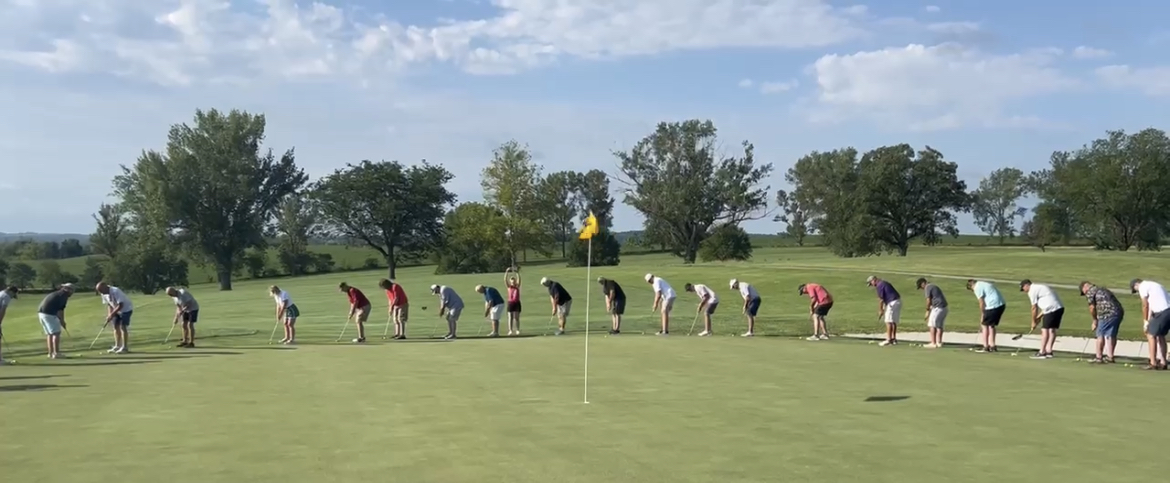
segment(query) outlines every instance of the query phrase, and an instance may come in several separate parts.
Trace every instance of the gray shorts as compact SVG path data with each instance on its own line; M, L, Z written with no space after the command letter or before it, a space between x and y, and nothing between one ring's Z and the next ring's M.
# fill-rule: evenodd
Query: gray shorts
M1147 334L1158 337L1166 337L1170 332L1170 309L1151 315L1147 330Z

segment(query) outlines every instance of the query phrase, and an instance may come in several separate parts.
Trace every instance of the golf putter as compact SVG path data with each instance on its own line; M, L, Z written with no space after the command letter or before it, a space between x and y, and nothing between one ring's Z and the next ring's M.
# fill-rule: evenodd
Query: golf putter
M552 325L553 321L557 314L553 314L552 316L551 314L546 325L546 330L544 334L546 336L550 335L549 334L552 329Z
M273 344L275 334L281 323L281 320L278 318L276 321L272 330L268 344Z
M698 318L700 317L700 313L698 312L697 311L689 331L688 332L688 336L690 336L693 334L693 330L695 326L697 323Z
M1011 340L1016 341L1022 339L1026 335L1031 335L1034 331L1034 327L1025 334L1021 334L1013 336ZM1017 346L1016 351L1015 349L1014 354L1018 355L1023 347L1021 346Z
M344 325L342 330L335 342L340 342L344 336L346 330L347 330L349 322L350 322L350 317L347 317L347 318Z
M108 320L100 329L99 332L95 338L91 343L88 349L88 350L92 350L94 346L104 332L104 330L108 324Z
M387 339L387 335L393 319L393 314L391 313L392 314L388 315L387 321L382 338L383 340Z
M162 345L166 345L169 341L169 340L173 333L173 331L177 324L177 322L173 323L171 328L168 332L167 336L166 336Z

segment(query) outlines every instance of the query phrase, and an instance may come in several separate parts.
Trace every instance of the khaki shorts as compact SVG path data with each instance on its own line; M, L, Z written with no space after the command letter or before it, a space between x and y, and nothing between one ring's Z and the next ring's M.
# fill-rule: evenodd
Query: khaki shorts
M557 314L562 317L566 317L569 316L571 310L572 300L570 300L558 306L557 307Z
M676 299L674 298L670 298L660 302L661 303L660 308L661 313L669 315L673 308L674 303Z
M394 322L399 323L406 323L408 319L408 304L403 304L403 305L392 308L392 315Z
M358 309L355 314L359 323L364 323L368 321L369 316L371 312L371 307L368 305Z

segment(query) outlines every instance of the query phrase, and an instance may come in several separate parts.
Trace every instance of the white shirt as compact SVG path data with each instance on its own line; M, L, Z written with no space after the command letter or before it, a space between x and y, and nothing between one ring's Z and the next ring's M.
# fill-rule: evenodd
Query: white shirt
M1057 294L1049 287L1045 285L1032 283L1027 293L1031 304L1037 306L1043 315L1054 312L1059 309L1064 308Z
M12 297L7 291L0 291L0 310L5 309L11 303Z
M663 279L659 277L655 277L653 283L653 287L656 292L661 294L662 298L667 299L675 299L677 295L673 288Z
M177 296L172 298L177 307L190 311L198 311L199 307L197 302L191 294L185 289L177 289Z
M740 282L738 285L741 294L745 300L749 300L759 298L759 295L755 288L750 285L746 283Z
M707 286L702 284L698 284L693 286L695 292L701 299L707 296L707 303L711 305L716 304L720 301L714 291Z
M1170 301L1168 301L1167 293L1162 285L1156 282L1150 281L1142 281L1138 286L1138 292L1140 297L1148 302L1150 315L1152 315L1170 309Z
M274 299L278 307L286 307L292 305L291 297L287 291L281 290L279 293L274 295Z
M133 306L127 295L120 289L116 287L110 286L108 294L102 294L103 303L113 308L120 304L122 304L121 313L133 312Z

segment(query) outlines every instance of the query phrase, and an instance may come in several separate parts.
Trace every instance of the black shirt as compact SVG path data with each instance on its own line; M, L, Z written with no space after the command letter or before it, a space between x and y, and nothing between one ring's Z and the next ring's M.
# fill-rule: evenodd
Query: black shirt
M565 288L558 282L552 281L549 286L548 289L549 294L554 300L557 305L563 305L573 299Z
M606 280L602 286L602 293L607 297L613 296L611 297L615 300L624 300L626 297L623 290L619 284L612 280Z
M70 295L63 290L58 290L53 292L52 292L45 297L38 308L38 313L50 315L56 315L65 309Z

